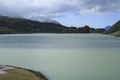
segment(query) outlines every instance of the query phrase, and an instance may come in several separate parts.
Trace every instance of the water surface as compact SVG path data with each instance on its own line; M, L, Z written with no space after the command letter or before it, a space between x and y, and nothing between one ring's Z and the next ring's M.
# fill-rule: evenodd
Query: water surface
M0 38L0 64L5 65L10 65L22 67L40 71L47 75L50 80L120 80L120 38L106 35L96 34L19 34L15 35L1 35Z

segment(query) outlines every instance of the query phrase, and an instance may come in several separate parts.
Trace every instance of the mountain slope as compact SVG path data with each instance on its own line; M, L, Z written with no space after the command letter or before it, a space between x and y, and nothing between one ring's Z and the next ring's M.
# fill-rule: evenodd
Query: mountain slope
M50 23L61 24L59 22L48 18L41 17L37 18L39 17L31 17L30 19L32 20L41 22L46 23Z
M108 30L113 26L107 26L103 29Z
M0 16L0 34L16 34L23 33L21 34L28 33L97 33L95 32L100 33L104 32L104 29L100 30L102 29L95 29L88 26L87 25L83 27L77 27L79 28L75 27L67 27L57 23L55 23L41 22L32 20L19 18L16 18L4 16Z
M68 28L60 24L50 23L41 22L25 19L15 18L3 16L0 16L0 33L4 32L3 33L4 35L5 31L7 33L59 33L65 29L66 29Z
M119 21L113 25L110 29L105 32L105 33L110 34L111 34L120 30L120 21Z

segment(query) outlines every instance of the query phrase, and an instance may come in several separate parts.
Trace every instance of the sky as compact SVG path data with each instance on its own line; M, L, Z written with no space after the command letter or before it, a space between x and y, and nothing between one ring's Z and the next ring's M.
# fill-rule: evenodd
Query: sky
M120 0L0 0L0 15L7 16L17 17L29 19L37 19L35 20L44 19L42 18L47 19L55 20L66 26L70 26L81 27L85 25L89 25L90 27L99 28L104 28L105 26L112 25L119 20L120 20Z

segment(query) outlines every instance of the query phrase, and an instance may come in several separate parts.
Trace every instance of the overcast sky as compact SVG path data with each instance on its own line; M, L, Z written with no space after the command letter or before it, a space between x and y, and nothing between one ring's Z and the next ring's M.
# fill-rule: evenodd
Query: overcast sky
M59 22L64 25L70 26L74 26L78 27L81 26L88 25L92 27L104 27L108 25L112 25L113 24L119 20L120 20L120 0L0 0L0 15L11 16L27 18L31 19L34 18L38 19L41 18L47 18L51 19L56 20Z

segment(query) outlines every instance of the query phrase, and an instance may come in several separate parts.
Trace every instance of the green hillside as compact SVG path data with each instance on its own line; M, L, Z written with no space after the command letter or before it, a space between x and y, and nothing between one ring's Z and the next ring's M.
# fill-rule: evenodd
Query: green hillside
M14 18L4 16L0 16L0 32L1 34L4 33L2 34L7 33L59 33L63 31L65 29L66 29L68 28L64 26L59 24L50 23L46 23L30 20L26 19Z
M111 34L120 30L120 21L119 21L116 23L107 31L104 33Z

